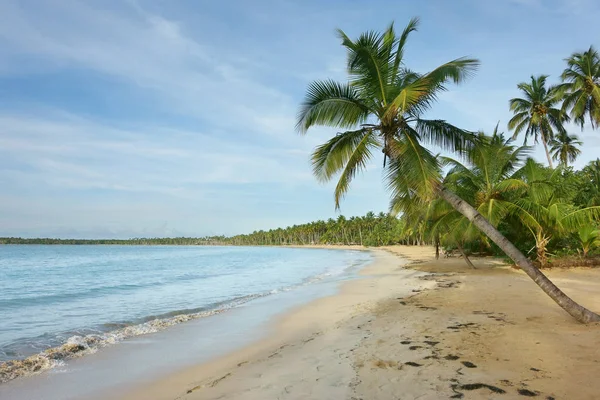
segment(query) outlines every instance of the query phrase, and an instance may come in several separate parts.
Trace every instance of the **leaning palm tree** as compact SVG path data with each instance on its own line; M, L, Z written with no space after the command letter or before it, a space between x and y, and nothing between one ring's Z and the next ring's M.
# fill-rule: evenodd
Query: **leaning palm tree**
M569 163L573 163L581 153L581 150L577 147L583 144L576 135L570 135L566 132L562 132L550 141L552 156L553 160L558 161L566 167Z
M509 101L510 109L514 114L508 124L509 129L514 131L513 138L516 138L523 130L525 134L524 144L527 144L528 137L533 137L535 143L541 140L545 150L549 166L553 168L552 160L548 148L548 143L554 138L555 130L559 133L564 132L563 122L566 122L567 118L565 113L557 107L561 100L558 90L554 87L546 88L547 75L541 75L537 77L531 76L531 83L523 82L517 85L523 94L523 98L514 98Z
M385 178L395 203L407 206L414 202L429 202L438 196L447 201L493 241L508 255L553 299L570 314L581 322L600 321L600 316L579 305L563 293L487 220L474 208L443 185L439 159L423 145L430 144L453 151L461 151L477 144L476 136L441 120L423 118L441 92L447 89L448 82L461 83L476 70L479 63L476 59L462 58L451 61L423 74L412 71L403 62L405 42L418 25L418 19L413 19L398 37L392 24L384 33L366 32L353 41L340 29L338 33L348 54L347 67L350 81L342 83L331 80L317 81L310 84L298 116L297 127L302 134L315 125L333 127L344 130L316 148L312 156L313 172L320 181L330 181L335 175L340 174L334 193L336 209L355 175L364 170L376 151L383 151Z
M600 124L600 54L591 46L587 51L580 53L575 53L565 60L567 63L567 67L562 73L561 78L564 83L558 87L561 92L565 94L563 105L564 110L570 109L570 114L574 122L580 125L583 130L586 115L594 129Z

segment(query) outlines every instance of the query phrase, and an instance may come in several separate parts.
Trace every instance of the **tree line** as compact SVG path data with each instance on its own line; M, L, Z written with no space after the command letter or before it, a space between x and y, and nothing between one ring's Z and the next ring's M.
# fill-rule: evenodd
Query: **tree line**
M282 245L302 245L327 244L378 246L394 244L420 244L424 243L419 235L413 234L411 230L406 230L404 220L382 212L378 214L369 211L365 216L345 218L342 214L335 219L331 218L326 221L321 220L282 228L255 231L249 234L243 234L232 236L209 236L198 238L179 237L173 238L96 239L68 239L46 238L0 238L0 244L29 244L52 245L227 245L248 246L267 245L271 246Z

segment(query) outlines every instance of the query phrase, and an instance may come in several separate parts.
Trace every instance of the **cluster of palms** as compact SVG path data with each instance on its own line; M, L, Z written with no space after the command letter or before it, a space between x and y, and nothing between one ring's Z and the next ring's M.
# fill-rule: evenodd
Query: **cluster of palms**
M513 139L507 139L496 129L490 137L481 133L479 137L480 145L462 158L470 161L465 163L444 156L443 162L450 167L443 184L470 204L524 253L534 255L540 267L548 265L548 252L565 254L577 252L585 257L600 244L588 239L596 233L600 212L597 202L598 181L595 177L600 173L600 162L593 162L580 171L564 168L549 169L529 157L531 147L513 145ZM402 217L410 225L427 225L425 240L458 249L469 263L468 251L496 252L497 248L468 220L444 201L438 199L419 209L413 210Z
M587 116L592 127L596 127L600 121L600 57L592 46L586 52L576 53L567 59L567 67L561 75L562 84L547 86L547 75L531 76L530 83L523 82L517 85L523 94L523 98L514 98L510 100L510 110L514 112L514 116L508 123L509 129L514 130L514 139L523 131L525 139L524 144L531 136L536 144L540 140L544 147L549 166L553 168L552 160L558 161L565 166L574 161L582 151L577 147L583 144L576 135L569 135L564 125L572 120L583 128Z
M535 236L538 255L549 239L548 226L553 225L553 231L569 230L598 220L595 207L588 207L581 211L569 207L557 193L551 176L545 176L539 165L530 160L518 167L524 148L515 148L498 133L489 138L457 127L443 120L423 118L441 92L447 89L448 83L461 83L476 71L479 64L477 59L459 58L442 65L427 73L416 73L404 64L404 48L409 35L416 30L419 20L413 19L399 36L392 25L383 32L365 32L354 41L340 30L339 35L348 55L347 62L348 81L341 83L330 80L313 82L309 86L298 116L297 129L304 134L313 126L327 126L343 130L315 150L312 157L314 175L323 182L339 175L334 195L336 209L356 174L362 172L378 150L383 153L384 176L391 195L391 211L404 213L410 220L435 207L438 215L431 232L440 234L460 231L462 236L456 238L457 244L476 235L484 237L504 252L554 300L575 318L581 322L600 321L600 316L577 304L559 289L498 229L501 221L516 219ZM551 160L547 146L551 145L565 165L573 155L576 138L560 141L565 132L564 125L570 119L583 126L587 118L595 129L600 121L600 57L591 47L587 52L573 54L567 61L562 84L546 89L546 77L532 78L531 84L520 84L519 88L525 93L524 98L511 100L510 107L516 113L508 125L517 136L520 132L543 143L547 151L549 164ZM478 169L487 157L500 157L496 152L507 158L505 166L492 165L501 181L495 189L480 180ZM427 144L460 155L467 165L441 157L430 150ZM453 166L450 174L444 178L444 163ZM515 198L506 199L501 192L515 193Z

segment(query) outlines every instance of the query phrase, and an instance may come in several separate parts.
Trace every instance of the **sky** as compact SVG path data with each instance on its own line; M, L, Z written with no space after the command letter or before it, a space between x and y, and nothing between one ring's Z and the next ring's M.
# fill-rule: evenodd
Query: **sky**
M449 87L426 117L441 118L465 129L491 131L498 122L503 130L510 117L508 100L519 95L516 84L543 72L555 84L564 67L564 58L593 44L600 48L600 3L595 0L433 0L429 1L289 0L220 1L148 0L3 0L0 4L0 236L98 238L229 235L335 217L333 183L319 184L311 174L310 152L337 131L319 127L302 136L295 131L296 115L308 84L317 79L345 80L345 53L334 30L341 27L351 38L367 30L384 30L393 20L400 31L413 15L422 18L419 30L410 37L405 56L407 66L424 73L447 61L463 56L478 57L482 64L477 74L464 85ZM382 182L379 158L354 183L340 210L347 216L388 210L388 196ZM576 168L600 156L600 131L570 127L586 143ZM544 162L543 151L539 145L534 158Z

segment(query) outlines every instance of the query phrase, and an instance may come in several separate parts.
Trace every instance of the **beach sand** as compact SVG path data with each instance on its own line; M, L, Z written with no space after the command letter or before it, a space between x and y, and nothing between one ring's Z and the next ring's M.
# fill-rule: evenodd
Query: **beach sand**
M491 258L473 258L476 270L469 269L461 258L434 259L433 248L393 246L374 250L375 261L361 273L365 278L345 283L338 294L318 300L291 312L276 321L268 338L219 359L178 372L119 395L122 399L365 399L434 399L453 398L476 399L517 399L527 397L546 399L600 399L600 325L580 325L544 294L525 274ZM600 270L579 268L547 272L551 279L568 294L592 310L600 311Z

